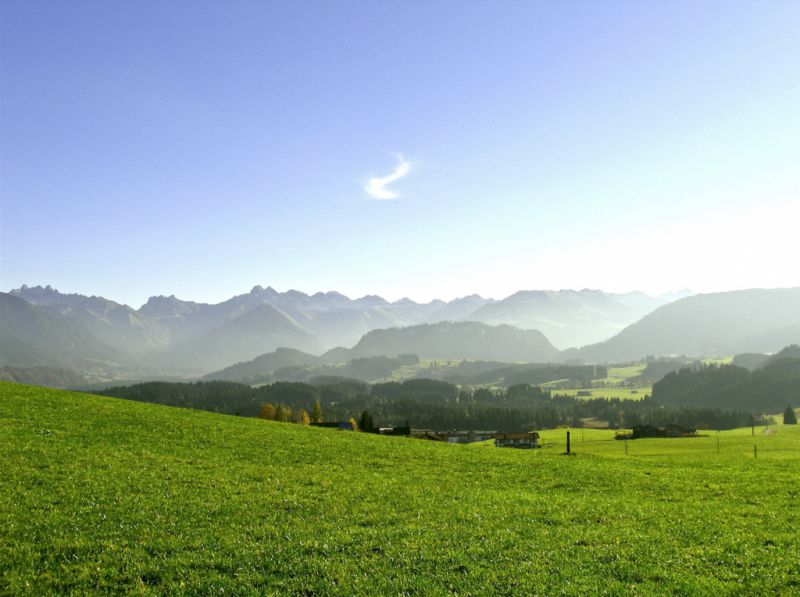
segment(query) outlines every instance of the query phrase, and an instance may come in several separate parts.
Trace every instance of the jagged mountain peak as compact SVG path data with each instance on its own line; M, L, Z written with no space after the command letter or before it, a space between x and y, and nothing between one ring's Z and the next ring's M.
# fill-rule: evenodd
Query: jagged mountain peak
M529 330L538 329L557 346L567 347L609 338L623 326L648 311L648 299L628 299L594 290L522 290L498 302L475 293L446 302L436 299L421 304L406 296L392 303L373 293L354 300L334 290L310 294L292 289L281 293L270 286L255 285L249 291L215 304L200 303L179 299L173 294L152 296L136 311L103 298L61 294L51 286L23 287L12 293L34 304L41 303L72 320L80 320L95 337L115 347L121 354L144 355L154 367L165 367L172 363L201 373L209 364L226 365L225 358L248 359L281 342L286 346L298 349L326 350L335 346L353 346L367 333L374 330L450 322L478 321L492 326L509 325Z

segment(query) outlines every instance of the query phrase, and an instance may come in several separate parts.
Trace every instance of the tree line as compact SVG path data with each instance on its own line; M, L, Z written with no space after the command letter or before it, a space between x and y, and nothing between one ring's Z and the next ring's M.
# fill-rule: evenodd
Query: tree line
M667 405L654 398L646 397L640 400L628 400L599 398L584 399L552 393L532 384L518 384L505 389L460 389L453 384L439 380L419 379L370 385L358 380L321 378L316 383L278 382L256 388L231 382L170 383L152 382L103 390L100 394L139 401L206 410L221 413L305 424L326 421L353 421L366 431L389 425L434 429L495 430L511 431L550 428L566 425L578 428L590 420L607 422L610 428L628 428L638 424L664 425L672 423L689 428L726 429L750 425L754 421L751 412L741 409L723 409L710 405Z

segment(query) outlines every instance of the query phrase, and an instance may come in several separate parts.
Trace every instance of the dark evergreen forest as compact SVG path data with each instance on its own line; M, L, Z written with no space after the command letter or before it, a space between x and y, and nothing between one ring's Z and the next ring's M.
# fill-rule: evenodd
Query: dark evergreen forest
M99 394L127 399L250 417L259 416L264 405L282 406L293 411L311 411L318 402L327 421L341 421L360 417L367 411L375 427L391 425L442 430L528 430L564 426L581 427L589 420L606 422L610 428L625 428L640 424L664 425L674 423L688 428L725 429L749 425L753 419L748 409L728 410L712 405L693 405L671 406L649 397L639 400L599 399L582 399L554 394L529 384L519 384L504 390L479 389L472 391L461 390L453 384L437 380L419 379L370 385L356 380L329 377L317 379L316 383L280 382L256 388L231 382L174 383L156 382L106 389Z

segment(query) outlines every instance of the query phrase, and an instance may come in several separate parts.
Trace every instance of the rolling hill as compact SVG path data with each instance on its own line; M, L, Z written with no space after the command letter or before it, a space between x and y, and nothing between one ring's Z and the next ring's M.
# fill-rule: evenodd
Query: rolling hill
M640 359L648 355L722 356L750 352L774 352L789 344L800 342L800 288L783 289L756 289L696 295L662 306L607 341L565 353L565 357L576 356L590 362L617 362Z
M541 450L498 449L484 443L464 446L339 431L222 415L0 382L1 468L4 482L0 484L0 591L4 594L190 593L195 594L550 594L557 590L577 594L627 594L700 593L793 594L800 585L800 540L791 522L799 517L797 464L800 430L780 426L770 435L750 436L750 429L720 433L720 454L714 437L630 442L630 454L605 430L585 430L585 443L573 436L575 457L562 457L565 430L541 431Z
M735 365L707 366L683 369L669 374L653 385L653 397L665 405L712 407L726 409L743 409L755 412L777 412L788 406L800 408L800 347L793 345L782 350L752 370Z
M475 322L441 322L441 323L377 330L368 333L351 349L345 352L348 358L379 356L396 356L402 354L415 354L421 358L434 359L458 359L535 362L546 362L555 358L559 352L542 333L536 330L522 330L506 325L492 326Z
M308 367L322 364L322 358L295 349L285 348L278 348L276 351L264 354L250 361L240 362L215 372L205 375L203 380L214 380L240 382L268 374L287 367Z

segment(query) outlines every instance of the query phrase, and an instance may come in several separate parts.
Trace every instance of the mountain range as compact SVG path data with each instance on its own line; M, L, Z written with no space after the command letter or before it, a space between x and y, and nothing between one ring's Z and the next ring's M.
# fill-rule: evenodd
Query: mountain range
M473 321L496 325L512 325L526 330L539 329L559 348L587 343L608 337L664 302L640 293L610 294L591 290L525 291L499 301L472 295L446 302L438 300L419 304L407 298L392 302L371 294L354 300L336 292L308 294L293 290L282 292L256 285L251 291L216 304L187 301L171 296L154 296L138 309L101 297L61 293L49 286L23 287L1 294L3 343L0 349L0 364L15 366L47 366L85 371L99 367L128 369L127 374L155 370L164 373L202 374L285 346L317 354L337 346L354 347L371 330L450 322Z
M314 355L323 355L325 364L383 355L415 354L422 358L553 362L557 361L612 362L639 359L649 354L725 355L743 352L770 352L800 340L800 289L749 290L690 296L671 302L640 293L612 294L595 290L521 291L499 301L473 295L450 301L419 303L407 299L391 302L372 294L354 300L334 291L310 295L294 290L283 292L257 286L250 291L216 304L187 301L171 296L151 297L139 310L102 297L60 293L49 286L23 287L0 295L0 367L47 367L73 370L90 380L148 378L170 376L197 377L286 347Z
M644 356L687 355L698 357L713 357L750 352L763 353L775 352L788 345L800 342L800 288L780 289L752 289L728 292L701 294L681 299L655 310L608 340L576 350L565 351L564 358L579 358L588 362L615 362L638 359Z

